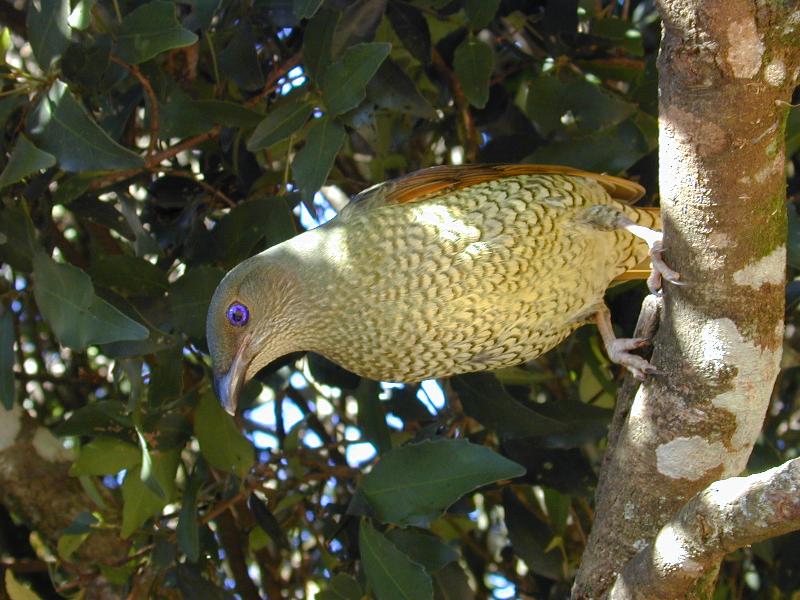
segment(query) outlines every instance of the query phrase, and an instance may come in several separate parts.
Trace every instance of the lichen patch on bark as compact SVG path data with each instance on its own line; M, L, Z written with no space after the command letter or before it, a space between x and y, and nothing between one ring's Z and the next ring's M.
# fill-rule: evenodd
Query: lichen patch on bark
M765 69L764 73L764 77L768 84L778 88L783 85L786 77L786 68L784 63L781 59L776 58L769 63Z
M0 408L0 451L6 450L14 444L21 429L22 408L16 403L10 411Z
M765 284L783 285L785 278L786 252L786 245L781 245L769 254L737 271L733 275L734 281L737 285L748 286L754 289L758 289Z
M722 465L727 451L723 444L717 441L712 443L699 436L678 437L658 446L656 450L656 463L658 471L662 474L673 479L686 479L694 481L704 476L708 471Z
M727 34L729 46L726 55L726 59L735 77L746 79L755 77L760 70L765 47L757 28L753 16L730 22L727 30Z
M669 573L670 567L694 573L701 573L703 569L702 565L692 559L688 548L692 545L682 530L667 524L655 539L653 558L665 571Z
M732 364L737 366L736 373L728 382L728 389L712 398L711 403L717 408L731 413L735 418L736 426L728 443L729 449L725 455L726 475L738 474L744 467L749 456L752 441L758 435L769 400L775 375L778 369L781 352L780 348L774 350L762 347L743 337L733 321L727 318L720 318L706 323L699 334L704 359L712 372L721 374L729 369ZM782 257L781 268L784 263Z

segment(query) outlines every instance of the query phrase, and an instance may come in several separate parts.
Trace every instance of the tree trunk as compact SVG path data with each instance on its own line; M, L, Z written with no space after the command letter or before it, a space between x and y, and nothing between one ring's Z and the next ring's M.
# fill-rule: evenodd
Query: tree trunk
M767 3L748 0L661 0L663 35L659 64L660 112L660 185L666 255L669 264L683 275L684 286L665 284L665 304L652 362L664 375L651 378L638 389L628 411L625 400L618 401L618 416L598 486L596 519L573 591L574 598L598 598L607 592L627 562L652 542L658 532L689 499L716 480L737 475L744 469L760 429L778 371L783 335L786 242L784 126L799 67L797 48L790 44L800 22L798 3ZM703 597L711 590L719 559L703 565L694 580L707 582L691 593L663 597Z

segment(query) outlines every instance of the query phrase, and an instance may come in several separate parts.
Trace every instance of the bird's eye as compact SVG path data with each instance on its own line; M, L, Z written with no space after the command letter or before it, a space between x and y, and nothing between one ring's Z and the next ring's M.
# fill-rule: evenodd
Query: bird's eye
M244 326L249 321L249 309L243 304L235 301L227 310L227 318L230 324L236 327Z

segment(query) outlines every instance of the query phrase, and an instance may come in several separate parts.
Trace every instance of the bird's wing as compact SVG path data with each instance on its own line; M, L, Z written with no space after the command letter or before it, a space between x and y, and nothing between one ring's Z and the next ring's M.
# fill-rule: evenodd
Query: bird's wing
M644 195L645 189L638 184L628 180L608 175L589 172L565 166L525 164L487 165L436 166L414 172L369 188L356 195L348 206L349 210L368 209L390 204L401 204L418 202L433 195L458 190L488 181L509 177L524 175L569 175L594 179L604 187L613 198L622 202L632 204Z

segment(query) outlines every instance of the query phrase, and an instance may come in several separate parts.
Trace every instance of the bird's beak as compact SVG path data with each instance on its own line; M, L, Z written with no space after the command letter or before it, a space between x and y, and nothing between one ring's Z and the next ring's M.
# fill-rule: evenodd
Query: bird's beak
M227 372L214 375L214 385L215 391L224 409L231 415L235 415L238 402L238 397L245 381L245 376L248 368L252 360L248 347L249 347L250 335L243 338L241 343Z

